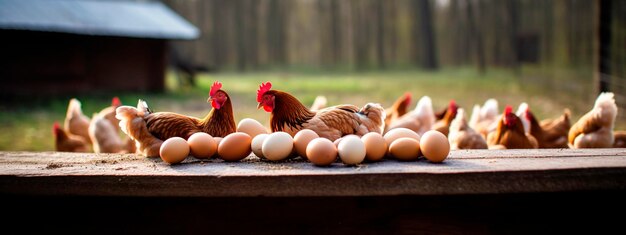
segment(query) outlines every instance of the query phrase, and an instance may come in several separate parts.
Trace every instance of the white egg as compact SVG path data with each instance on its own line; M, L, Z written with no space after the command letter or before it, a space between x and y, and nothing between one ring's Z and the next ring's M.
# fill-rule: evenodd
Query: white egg
M349 165L353 165L361 163L364 159L366 154L365 144L358 136L353 135L347 136L342 139L339 143L338 148L338 154L343 163Z
M268 136L268 134L260 134L258 135L252 139L251 145L252 151L257 157L261 158L265 158L262 151L262 146L264 142L264 141Z
M263 142L262 147L262 152L265 157L266 158L273 161L277 161L282 160L290 156L293 150L293 140L292 136L285 132L275 132L268 135Z
M238 124L237 128L237 132L243 132L247 134L253 138L258 135L261 134L267 134L268 132L266 128L259 122L256 120L248 118L246 118L241 120Z

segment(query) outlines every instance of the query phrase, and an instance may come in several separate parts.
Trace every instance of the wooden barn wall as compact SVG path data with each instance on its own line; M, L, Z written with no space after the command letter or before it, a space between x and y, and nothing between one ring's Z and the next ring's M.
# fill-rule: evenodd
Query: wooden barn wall
M120 91L161 91L164 87L164 77L166 62L166 43L162 40L153 40L107 37L101 37L81 36L68 34L4 30L0 32L3 42L0 46L3 55L0 59L0 76L3 83L0 89L5 95L32 95L61 94L68 93L72 94L111 90Z

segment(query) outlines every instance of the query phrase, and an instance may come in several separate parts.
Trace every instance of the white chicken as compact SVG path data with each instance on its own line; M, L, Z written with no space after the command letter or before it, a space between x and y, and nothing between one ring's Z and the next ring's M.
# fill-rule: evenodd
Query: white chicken
M388 131L395 128L407 128L414 131L420 135L422 135L426 132L432 129L436 121L431 98L427 96L423 96L418 102L415 109L411 112L407 113L396 120L392 121L387 130Z
M469 122L469 126L475 130L486 138L488 134L496 130L500 116L498 105L498 101L494 99L488 99L482 107L475 105L473 109L472 115Z

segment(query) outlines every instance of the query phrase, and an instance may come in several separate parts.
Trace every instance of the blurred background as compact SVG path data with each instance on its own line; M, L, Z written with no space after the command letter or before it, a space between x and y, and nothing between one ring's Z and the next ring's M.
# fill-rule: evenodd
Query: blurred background
M600 91L614 91L619 109L617 129L626 128L626 45L626 1L612 0L279 0L167 0L163 1L79 0L0 0L0 35L4 41L0 46L0 77L3 83L0 90L0 150L53 150L52 124L57 120L62 123L69 98L76 97L83 103L83 111L88 116L108 106L112 97L119 96L124 104L133 105L142 97L155 111L171 111L199 117L206 115L211 107L205 101L212 82L218 79L233 99L236 121L250 116L267 125L270 115L256 108L256 90L260 82L272 81L275 89L289 91L308 106L318 94L326 96L330 105L350 103L360 106L368 102L377 102L389 107L404 92L412 92L415 101L423 95L431 95L436 110L442 109L452 99L469 112L473 104L482 104L487 98L497 98L501 111L507 103L515 107L526 101L539 119L556 118L567 107L575 120L589 110Z

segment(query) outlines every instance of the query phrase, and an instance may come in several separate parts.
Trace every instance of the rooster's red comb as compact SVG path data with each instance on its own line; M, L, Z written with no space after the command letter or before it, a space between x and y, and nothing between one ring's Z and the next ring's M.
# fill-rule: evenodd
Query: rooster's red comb
M508 114L512 113L512 106L508 105L505 107L505 112L503 113Z
M449 107L456 107L457 106L455 100L450 100L449 105Z
M257 92L257 102L261 102L263 94L271 89L272 84L269 81L265 83L261 83Z
M56 132L60 129L60 126L58 122L54 122L53 127L53 132L56 136Z
M117 97L113 97L112 100L112 106L117 107L122 105L122 104L119 98Z
M410 92L406 92L404 95L405 99L404 101L406 105L410 104L412 98L412 94Z
M209 95L212 96L214 96L216 92L222 88L222 83L218 82L220 81L215 81L211 87Z

